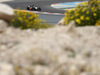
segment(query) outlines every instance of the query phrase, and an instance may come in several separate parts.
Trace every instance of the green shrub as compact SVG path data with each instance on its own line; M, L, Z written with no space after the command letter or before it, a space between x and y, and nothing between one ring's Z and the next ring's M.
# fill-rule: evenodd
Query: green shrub
M38 19L38 15L35 14L35 13L24 11L26 10L17 11L19 10L14 10L15 13L14 18L12 21L11 25L18 28L25 29L31 28L36 29L40 29L41 28L42 29L52 27L51 25L46 23L45 21Z
M100 22L99 18L100 20L100 1L99 0L95 1L96 0L91 0L88 4L87 2L81 3L75 7L75 8L68 11L66 9L66 11L64 19L65 24L67 24L72 20L74 20L76 24L76 26L81 26L90 25L94 25L98 23L96 23L98 19Z

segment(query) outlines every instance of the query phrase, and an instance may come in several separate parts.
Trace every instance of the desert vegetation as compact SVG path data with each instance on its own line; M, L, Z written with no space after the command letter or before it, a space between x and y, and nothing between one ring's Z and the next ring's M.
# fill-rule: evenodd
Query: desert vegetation
M14 18L11 23L12 26L15 27L23 29L30 29L28 28L35 29L41 29L39 28L43 29L47 28L52 27L50 24L46 23L46 21L39 19L38 18L39 15L36 14L31 12L28 12L24 10L17 11L19 10L14 10L14 14L15 12L14 17Z
M100 0L91 0L88 2L80 3L80 4L75 7L75 8L68 11L69 10L66 10L65 17L64 16L64 21L66 25L72 20L74 20L76 24L76 26L84 26L89 25L90 26L91 25L96 26L100 25Z

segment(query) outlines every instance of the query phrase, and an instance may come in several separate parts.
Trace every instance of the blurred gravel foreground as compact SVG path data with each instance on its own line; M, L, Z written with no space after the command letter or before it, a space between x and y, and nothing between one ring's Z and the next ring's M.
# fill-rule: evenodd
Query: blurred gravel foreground
M3 32L1 33L0 34L0 75L89 75L86 73L95 73L100 72L100 63L99 65L100 59L100 27L74 27L73 22L67 27L65 26L57 26L54 28L42 30L35 31L33 30L24 30L16 29L9 27Z
M15 28L9 26L9 22L11 19L13 15L13 14L14 13L10 11L12 14L8 14L6 13L4 14L0 13L0 14L5 15L11 16L10 17L9 21L8 18L4 18L0 17L0 75L94 75L99 74L100 70L100 63L99 65L100 59L100 26L95 26L75 27L75 24L73 20L68 26L57 26L53 28L45 29L44 30L42 29L36 31L34 30L29 29L27 30L22 30ZM11 10L10 6L7 11Z

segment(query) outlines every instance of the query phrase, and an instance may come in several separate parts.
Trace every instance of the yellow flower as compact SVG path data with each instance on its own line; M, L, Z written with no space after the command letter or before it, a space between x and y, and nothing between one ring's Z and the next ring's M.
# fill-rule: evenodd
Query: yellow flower
M27 25L27 27L30 27L30 25Z
M100 0L96 1L99 3L100 3Z
M74 11L78 10L75 6Z
M94 4L96 0L91 0L90 3L93 4Z
M75 21L79 24L81 23L80 19L76 19Z
M25 10L22 10L22 12L25 12Z
M74 11L75 14L80 13L78 11Z
M65 13L65 15L68 15L68 13Z
M89 14L89 11L87 11L86 14Z
M67 12L71 13L73 10L71 9Z
M27 16L23 16L24 20L26 17Z
M87 6L88 2L84 2L84 5Z
M81 16L80 19L83 20L84 20L84 16Z
M91 10L94 11L95 9L95 7L92 7Z
M32 16L30 17L28 18L31 19L34 17Z
M81 4L79 4L75 7L78 8L79 8Z
M89 20L91 18L87 17L86 16L86 20Z
M79 16L79 13L78 13L74 15L77 16L75 17Z
M100 24L95 24L95 26L100 26Z
M75 18L73 17L75 16L71 16L71 19Z
M84 12L86 9L87 8L83 8L82 12Z
M18 16L20 13L19 11L17 12L15 11Z
M96 16L98 14L95 13L92 15Z
M21 21L23 20L21 17L17 18Z

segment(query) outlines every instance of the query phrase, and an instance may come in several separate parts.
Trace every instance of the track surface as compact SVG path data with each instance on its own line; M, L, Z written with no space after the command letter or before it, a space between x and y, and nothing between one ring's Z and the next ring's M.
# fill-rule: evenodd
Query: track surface
M26 9L27 5L29 5L33 4L37 6L40 6L41 7L43 12L47 12L58 13L64 13L66 11L62 10L53 8L49 5L56 3L70 2L73 1L84 1L82 0L14 0L16 1L6 2L5 3L10 5L10 6L14 8L18 8L18 7L22 9Z
M16 0L8 2L3 2L9 5L13 8L17 8L26 9L27 6L30 5L35 4L33 5L41 7L42 11L40 12L45 12L58 13L63 13L66 11L59 9L58 9L51 7L51 4L60 3L67 2L80 1L85 1L83 0ZM44 19L53 24L56 24L60 19L64 17L62 14L62 16L60 15L51 15L53 16L47 15L43 15L41 13L39 18Z

